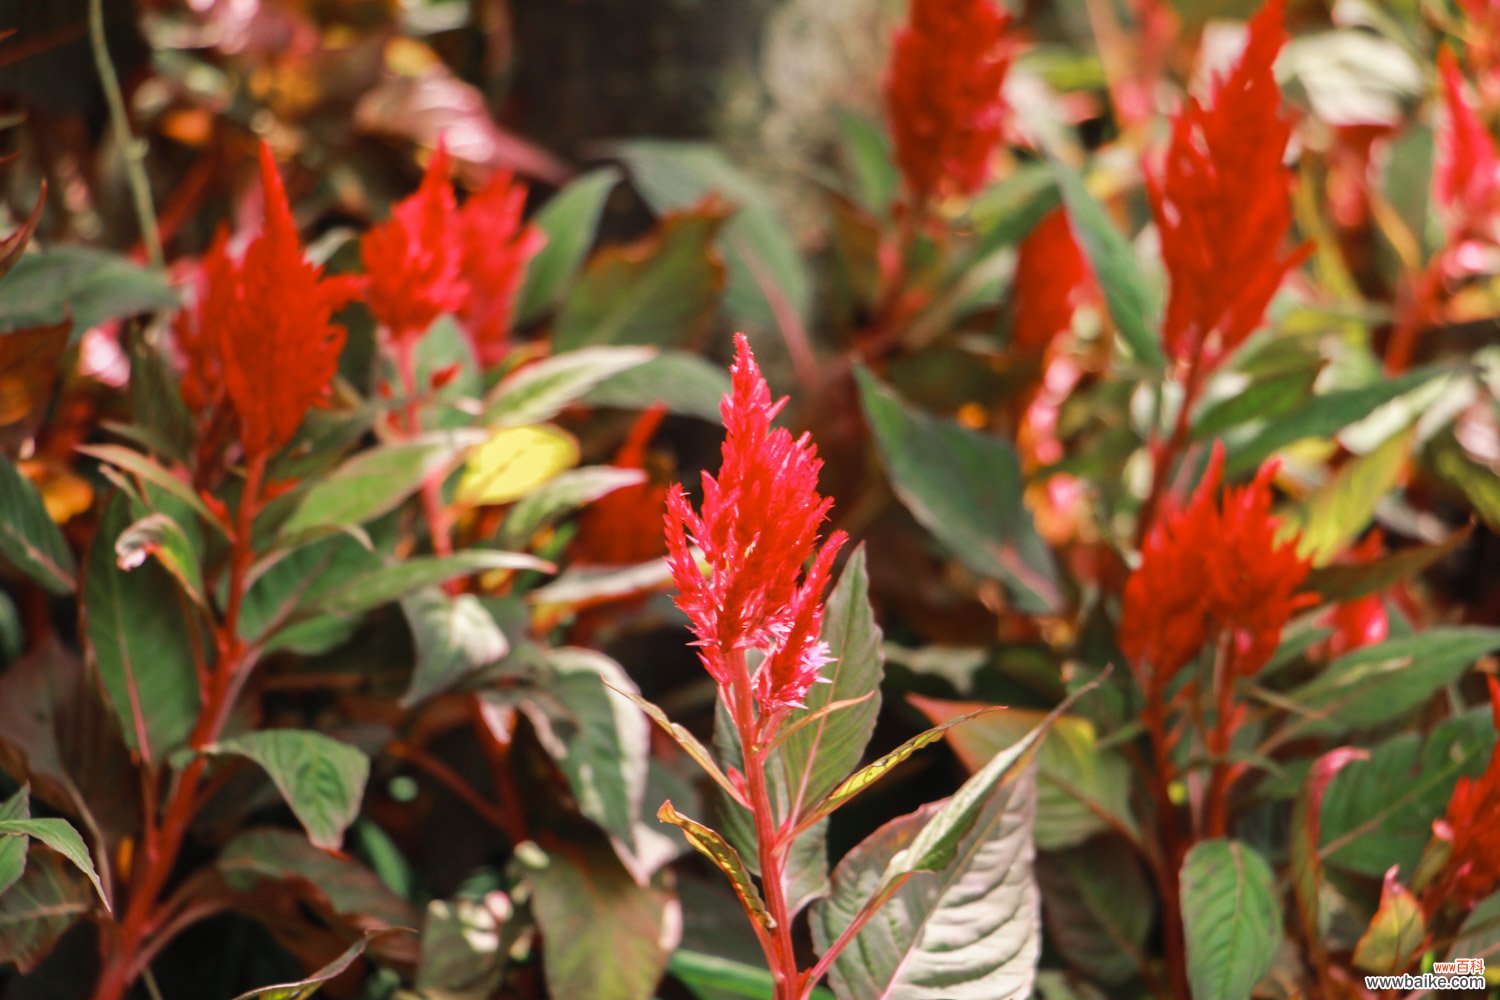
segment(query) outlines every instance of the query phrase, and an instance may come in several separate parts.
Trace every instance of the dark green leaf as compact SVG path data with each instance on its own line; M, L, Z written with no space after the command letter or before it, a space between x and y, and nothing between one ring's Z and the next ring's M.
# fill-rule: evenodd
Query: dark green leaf
M43 850L34 852L19 880L0 897L0 966L13 962L23 976L34 970L69 929L95 906L93 891L85 879L53 852Z
M1454 532L1440 544L1413 546L1368 562L1330 565L1314 569L1307 577L1302 589L1321 595L1327 601L1345 602L1381 592L1397 584L1415 578L1427 568L1445 558L1461 547L1469 537L1471 531L1466 528Z
M1131 246L1109 218L1105 210L1089 192L1077 172L1062 162L1053 159L1052 167L1075 234L1104 293L1111 317L1133 357L1155 370L1161 370L1165 365L1149 291L1139 273Z
M719 404L730 388L729 380L722 367L711 363L696 355L673 351L664 351L644 363L606 379L588 392L581 400L589 405L637 409L660 404L673 413L694 416L716 423L720 420Z
M294 730L261 730L218 742L210 752L247 757L263 768L304 827L312 844L329 851L341 848L344 832L357 816L369 771L369 760L362 751L320 733Z
M19 833L0 837L0 896L23 875L26 865L28 838ZM24 786L10 798L0 803L0 822L11 820L29 818L29 786Z
M724 269L714 244L728 213L723 203L707 203L697 208L666 216L652 234L631 245L605 248L595 255L558 313L553 336L556 350L567 351L591 345L641 345L682 348L694 344L712 319L724 281Z
M50 592L61 595L73 593L76 568L73 557L60 531L49 515L39 494L7 457L0 455L0 555Z
M1095 981L1117 986L1139 973L1147 966L1147 938L1155 921L1156 898L1136 853L1119 837L1099 837L1073 848L1057 852L1041 851L1036 862L1037 876L1046 904L1043 914L1050 944L1073 966Z
M85 630L90 650L127 744L149 761L160 761L186 739L197 719L200 707L194 647L189 634L193 619L172 578L152 561L126 572L117 565L114 541L128 525L127 500L117 493L107 505L88 556L82 596Z
M345 926L410 926L419 918L409 903L391 891L372 871L344 856L332 854L311 844L306 837L290 829L252 829L238 835L221 853L215 865L232 888L246 891L264 879L291 885L327 915Z
M413 557L362 573L312 596L302 606L302 612L309 616L328 614L353 614L399 599L424 588L440 584L451 579L491 570L550 570L550 564L525 554L478 548L457 552L447 556Z
M570 286L594 239L600 217L609 195L619 181L619 172L612 167L593 171L575 180L549 200L533 220L546 236L546 243L528 264L517 306L518 324L528 324L558 302Z
M89 879L105 908L109 910L109 904L87 847L75 829L64 819L9 818L0 820L0 838L7 838L11 835L22 835L42 843L65 858Z
M1273 872L1256 851L1237 841L1218 839L1195 843L1183 861L1181 877L1182 906L1188 970L1194 1000L1248 1000L1260 979L1269 971L1281 939L1282 920Z
M895 493L918 520L961 562L979 575L1005 581L1014 591L1018 608L1033 612L1056 612L1064 605L1052 556L1037 534L1030 514L1023 504L1019 458L1009 443L909 409L864 369L856 370L864 412L887 465Z
M805 261L789 231L788 225L779 217L767 192L744 172L735 167L721 151L705 143L635 140L607 147L627 165L633 183L658 214L696 205L711 192L728 199L738 209L723 230L720 245L729 269L724 295L725 308L736 327L772 331L780 326L777 316L780 305L773 296L790 308L803 323L807 321L812 298L812 280Z
M641 470L603 466L589 466L564 472L548 481L515 503L508 513L496 538L496 544L506 547L525 547L539 532L584 506L618 489L644 482L645 476Z
M638 886L609 850L591 846L547 854L530 842L514 853L517 866L533 893L532 910L543 937L544 968L550 996L598 1000L650 1000L675 945L680 922L676 898L660 877L647 887Z
M179 297L162 276L110 253L85 246L55 246L22 256L0 287L0 331L56 324L70 317L78 334L109 320L177 306Z
M238 995L234 1000L306 1000L320 991L321 987L344 973L363 954L372 938L392 932L390 929L369 932L349 946L341 955L308 976L294 982L258 988Z
M774 981L767 970L720 957L679 948L668 962L667 971L691 990L701 1000L774 1000ZM834 994L818 986L809 993L809 1000L835 1000Z

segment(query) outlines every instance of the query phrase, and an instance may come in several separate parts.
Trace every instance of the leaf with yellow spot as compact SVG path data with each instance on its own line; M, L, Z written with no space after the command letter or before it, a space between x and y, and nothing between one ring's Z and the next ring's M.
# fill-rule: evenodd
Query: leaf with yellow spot
M677 812L668 799L664 801L657 814L658 819L681 829L690 845L708 858L728 876L747 913L767 931L774 930L777 924L767 910L740 855L719 833Z
M577 464L579 457L578 443L571 435L552 425L527 425L499 429L471 453L466 463L457 490L459 503L469 506L504 504L520 499Z

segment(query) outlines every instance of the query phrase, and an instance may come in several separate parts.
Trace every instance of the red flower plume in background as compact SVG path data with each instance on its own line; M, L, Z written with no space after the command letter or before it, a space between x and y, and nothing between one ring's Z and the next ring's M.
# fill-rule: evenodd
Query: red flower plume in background
M1437 885L1437 899L1451 898L1461 907L1467 907L1500 886L1500 745L1492 753L1487 769L1478 778L1460 777L1455 786L1444 817L1433 825L1438 838L1448 841L1451 849L1445 873ZM1500 733L1500 681L1491 676L1487 680L1496 730Z
M1039 353L1059 333L1070 328L1074 313L1090 286L1091 271L1073 235L1065 209L1059 207L1047 215L1020 245L1014 280L1012 342L1017 349Z
M1288 270L1302 260L1303 248L1280 254L1291 220L1289 174L1281 162L1292 130L1280 113L1281 94L1271 68L1286 37L1282 22L1284 0L1270 0L1249 24L1248 39L1240 59L1227 76L1215 77L1206 102L1190 96L1174 121L1162 176L1150 179L1151 201L1171 290L1162 335L1168 356L1195 367L1210 367L1240 344L1261 324L1266 308Z
M459 312L470 292L462 270L462 248L457 236L458 208L450 181L449 157L441 143L433 156L417 191L396 205L389 220L368 230L361 242L362 259L369 277L368 304L376 319L398 340L420 337L441 314Z
M346 331L331 322L332 313L357 295L362 282L352 278L323 278L321 267L306 260L272 154L264 143L260 150L260 168L265 204L265 225L237 263L228 253L226 236L221 233L204 259L196 313L181 316L175 329L189 363L183 384L184 399L196 407L211 407L227 399L237 418L240 439L248 456L268 456L291 439L311 406L324 396L336 370Z
M1180 511L1165 506L1142 547L1140 566L1126 582L1119 640L1121 649L1138 667L1148 663L1152 669L1141 686L1158 691L1212 639L1232 635L1235 673L1251 675L1268 661L1278 645L1282 629L1296 611L1316 601L1315 595L1297 593L1311 565L1298 554L1295 538L1278 542L1279 521L1271 515L1271 484L1277 465L1266 463L1249 486L1226 489L1219 498L1224 453L1222 444L1216 444L1208 469L1193 496Z
M1437 162L1433 180L1434 196L1447 215L1450 249L1458 250L1464 241L1476 238L1493 243L1493 232L1487 230L1500 193L1500 156L1495 141L1467 96L1463 77L1452 52L1444 47L1439 54L1439 69L1446 113L1437 136Z
M827 647L818 639L823 611L822 599L834 557L846 538L838 531L818 547L817 533L832 503L817 493L817 477L822 464L806 434L794 439L786 429L770 427L786 399L774 403L743 335L737 335L732 389L720 406L726 431L718 477L704 472L702 514L695 513L678 484L669 490L665 522L669 564L680 593L677 602L690 619L703 665L722 686L731 687L737 680L737 665L746 650L757 649L765 654L754 675L752 689L763 719L800 703L827 661ZM702 573L689 544L701 548L709 573ZM800 584L798 579L810 559L811 564Z
M545 236L538 227L521 223L528 190L507 172L496 172L482 190L468 199L458 213L462 239L461 270L469 292L459 314L472 338L480 364L487 367L501 360L507 348L514 307L528 261L545 245Z
M973 193L987 181L990 156L1001 139L1008 110L1001 91L1011 60L1011 48L1005 36L1011 20L990 0L912 0L908 24L895 33L886 100L897 161L910 194L919 202L936 195Z

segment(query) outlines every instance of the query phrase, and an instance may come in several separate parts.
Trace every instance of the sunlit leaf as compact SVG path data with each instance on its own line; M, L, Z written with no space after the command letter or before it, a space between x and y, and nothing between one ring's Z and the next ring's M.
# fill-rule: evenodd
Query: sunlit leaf
M571 435L551 425L527 425L500 428L485 442L470 452L458 482L456 496L459 502L470 505L503 504L520 499L576 465L579 457L578 443Z

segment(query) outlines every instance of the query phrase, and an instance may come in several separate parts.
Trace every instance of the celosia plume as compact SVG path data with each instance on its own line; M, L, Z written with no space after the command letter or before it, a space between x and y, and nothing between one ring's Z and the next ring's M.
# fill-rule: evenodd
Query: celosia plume
M1332 628L1332 633L1322 647L1323 656L1333 658L1383 641L1389 633L1389 619L1384 599L1380 593L1373 593L1337 604L1326 613L1322 624ZM1353 564L1368 563L1384 554L1384 533L1377 529L1344 555L1340 562Z
M895 33L886 100L896 158L910 195L919 202L933 196L973 193L987 181L990 158L1001 139L1008 112L1001 90L1011 61L1011 48L1005 36L1011 20L990 0L911 0L908 24Z
M1250 24L1245 49L1229 75L1215 78L1206 102L1190 96L1175 119L1162 175L1150 180L1151 201L1171 290L1162 335L1168 356L1189 365L1210 367L1240 344L1259 326L1269 303L1288 270L1301 260L1306 250L1281 252L1290 223L1290 176L1282 162L1292 128L1280 113L1281 94L1271 69L1285 38L1282 20L1284 0L1270 0Z
M528 261L545 245L545 235L535 225L523 225L522 218L527 190L508 173L496 172L485 187L465 202L458 214L462 237L462 275L470 291L459 313L472 339L481 365L492 366L504 357L511 328L512 313Z
M1496 746L1484 773L1477 778L1459 777L1443 818L1434 824L1436 835L1449 843L1450 853L1445 873L1439 884L1441 891L1439 898L1453 899L1463 909L1500 887L1500 745ZM1491 676L1487 680L1496 731L1500 734L1500 681Z
M1091 284L1091 271L1074 238L1065 209L1058 208L1045 217L1021 244L1014 278L1012 344L1022 351L1039 352L1059 333L1070 328L1074 313Z
M1435 199L1447 215L1450 250L1459 250L1464 241L1476 238L1493 243L1493 214L1500 191L1500 150L1467 95L1464 80L1452 51L1444 47L1438 55L1445 112L1437 137L1437 161L1433 184Z
M185 399L196 408L212 408L227 399L237 419L239 437L247 454L267 456L290 440L310 407L324 396L336 370L346 331L330 321L333 312L357 295L361 283L351 278L322 278L322 268L306 260L270 148L261 145L260 166L265 206L265 225L237 262L229 255L227 235L221 233L205 256L196 309L181 315L176 326L179 342L189 360L182 387Z
M1142 671L1143 687L1157 692L1211 640L1231 636L1235 673L1251 675L1268 661L1278 645L1282 629L1296 611L1316 601L1315 595L1297 593L1311 565L1298 555L1296 538L1277 540L1281 525L1271 512L1274 463L1265 464L1249 486L1220 490L1223 461L1223 444L1216 444L1206 474L1185 507L1179 510L1164 506L1142 548L1140 565L1126 583L1119 639L1122 652Z
M432 158L417 191L394 207L390 220L371 228L361 240L361 253L369 279L367 298L372 314L398 340L420 337L441 314L459 312L470 292L462 270L463 251L458 226L458 209L450 180L449 157L441 143Z
M676 602L689 617L704 668L726 689L739 682L746 652L757 649L765 655L753 673L752 689L762 720L800 704L827 661L827 647L819 639L824 593L834 557L846 538L837 531L820 546L816 535L832 503L816 491L821 463L807 434L795 438L784 428L771 428L771 422L787 400L773 401L743 335L737 336L731 391L720 406L726 432L719 475L703 474L702 514L695 512L678 484L669 491L665 521L669 563L680 594ZM709 569L704 575L690 546L700 548Z

